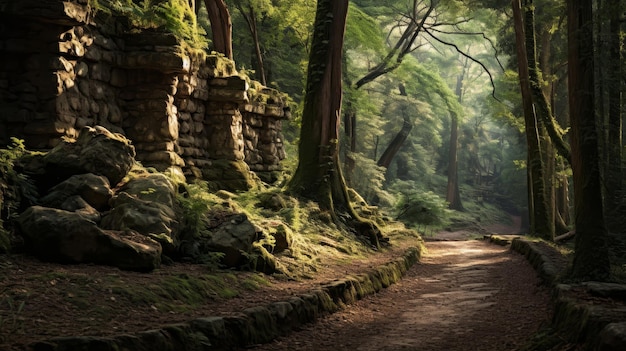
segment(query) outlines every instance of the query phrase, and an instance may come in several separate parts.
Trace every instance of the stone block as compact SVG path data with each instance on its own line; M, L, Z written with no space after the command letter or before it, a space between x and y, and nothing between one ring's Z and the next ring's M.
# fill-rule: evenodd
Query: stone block
M110 83L112 86L117 87L125 87L127 84L127 74L126 70L114 68L111 72Z

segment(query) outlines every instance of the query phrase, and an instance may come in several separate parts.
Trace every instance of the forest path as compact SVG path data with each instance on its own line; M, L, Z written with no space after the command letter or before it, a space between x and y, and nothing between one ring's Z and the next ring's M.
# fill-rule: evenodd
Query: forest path
M550 319L549 291L542 286L534 271L522 256L504 247L481 241L430 241L426 243L428 251L419 263L414 265L400 282L374 295L369 296L341 311L323 318L267 345L260 345L254 350L418 350L439 351L464 350L495 351L514 350L524 343L542 324Z

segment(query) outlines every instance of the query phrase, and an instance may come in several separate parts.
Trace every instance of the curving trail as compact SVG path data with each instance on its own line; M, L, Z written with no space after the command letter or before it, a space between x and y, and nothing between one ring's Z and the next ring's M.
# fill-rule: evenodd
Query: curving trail
M503 247L481 241L436 241L427 243L428 251L420 263L413 266L402 281L341 311L324 318L270 344L256 346L254 350L368 350L404 350L451 351L455 350L496 351L515 350L545 322L549 321L551 309L548 290L542 286L534 271L522 256Z

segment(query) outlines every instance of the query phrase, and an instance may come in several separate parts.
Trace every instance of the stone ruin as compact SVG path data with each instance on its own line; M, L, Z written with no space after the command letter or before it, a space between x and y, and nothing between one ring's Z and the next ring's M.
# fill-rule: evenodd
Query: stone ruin
M261 86L239 75L233 62L219 55L206 55L183 49L184 45L172 35L152 32L129 32L122 19L104 16L95 16L88 0L0 0L0 145L8 145L10 136L25 139L28 149L49 150L60 144L64 137L76 138L84 126L102 126L131 140L137 153L136 158L144 165L162 171L168 169L183 173L189 179L205 179L212 188L240 191L250 189L254 184L252 172L266 182L275 181L281 169L280 161L285 158L281 129L283 120L291 117L286 96L275 90Z
M285 158L281 123L291 116L286 95L252 81L238 73L233 62L219 54L206 54L190 49L173 35L151 31L130 31L125 19L101 13L96 15L89 0L0 0L0 148L8 145L13 136L24 140L28 149L47 152L20 161L23 172L29 175L41 196L17 218L16 223L26 251L46 260L71 263L88 262L111 265L126 269L149 271L160 265L162 255L172 259L193 259L208 252L222 252L224 265L236 267L247 263L244 253L259 252L266 258L256 261L254 269L270 273L276 270L276 263L260 247L252 246L264 232L248 220L244 214L218 208L221 221L206 237L194 238L190 245L174 200L179 190L172 180L151 169L183 176L188 180L203 179L211 190L246 191L257 185L259 179L269 183L276 181L282 170L280 162ZM0 176L0 211L5 184ZM140 160L142 173L132 173Z

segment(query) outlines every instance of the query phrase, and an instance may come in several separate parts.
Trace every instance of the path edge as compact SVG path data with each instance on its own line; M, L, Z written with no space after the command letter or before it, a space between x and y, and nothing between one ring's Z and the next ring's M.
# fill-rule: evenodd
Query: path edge
M402 256L370 270L369 272L357 275L350 275L323 285L304 294L295 295L287 300L249 308L227 316L198 318L188 322L169 325L162 328L137 333L102 337L86 336L59 337L32 343L16 350L37 351L114 351L127 350L140 351L231 350L269 342L280 336L284 335L306 323L312 322L323 315L335 312L342 308L395 283L400 281L409 268L419 261L421 254L421 247L409 247Z
M626 285L618 284L591 282L585 282L577 284L563 284L559 283L560 274L567 268L552 258L554 254L550 255L549 250L557 251L543 242L528 238L518 237L512 240L510 249L525 256L544 282L552 289L552 296L554 311L552 326L556 332L565 337L571 343L582 345L584 350L607 351L613 351L626 350L626 308L614 309L609 310L604 307L595 305L581 300L574 294L570 293L577 288L581 288L592 296L610 298L626 299Z

